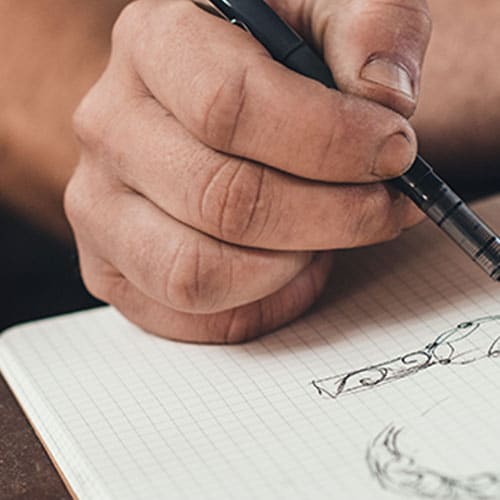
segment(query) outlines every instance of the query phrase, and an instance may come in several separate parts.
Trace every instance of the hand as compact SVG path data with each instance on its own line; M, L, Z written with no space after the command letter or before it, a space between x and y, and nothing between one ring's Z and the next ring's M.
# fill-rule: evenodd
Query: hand
M107 70L82 103L75 116L75 128L83 146L80 162L66 192L65 205L77 239L83 278L91 293L117 307L124 315L147 330L170 338L198 342L240 342L270 331L300 315L320 294L332 265L331 250L366 245L390 239L422 217L409 201L380 182L403 173L416 157L416 136L406 119L415 109L419 85L420 69L430 32L429 16L424 0L274 1L268 2L324 54L344 95L278 65L252 36L185 0L139 0L125 9L114 29L112 54Z

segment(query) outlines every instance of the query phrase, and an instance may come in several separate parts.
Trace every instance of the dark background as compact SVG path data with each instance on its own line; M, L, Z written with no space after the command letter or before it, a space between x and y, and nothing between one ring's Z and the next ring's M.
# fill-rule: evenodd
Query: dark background
M59 314L64 312L96 306L100 303L92 298L85 290L79 276L76 250L57 241L7 210L0 208L0 331L10 326L21 322Z

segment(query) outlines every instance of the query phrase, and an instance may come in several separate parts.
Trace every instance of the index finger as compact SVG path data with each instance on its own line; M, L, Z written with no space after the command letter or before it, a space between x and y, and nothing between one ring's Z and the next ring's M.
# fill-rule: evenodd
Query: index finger
M146 1L135 5L121 22L124 28L116 31L125 35L114 37L118 44L125 44L132 34L127 31L127 17L140 16L141 31L135 35L140 39L130 55L137 73L153 96L202 142L213 148L235 156L245 157L301 177L332 182L371 182L400 175L409 167L416 154L416 141L414 133L407 121L396 113L381 106L356 97L346 96L289 70L273 60L261 45L248 34L209 14L187 1L179 0L163 3Z

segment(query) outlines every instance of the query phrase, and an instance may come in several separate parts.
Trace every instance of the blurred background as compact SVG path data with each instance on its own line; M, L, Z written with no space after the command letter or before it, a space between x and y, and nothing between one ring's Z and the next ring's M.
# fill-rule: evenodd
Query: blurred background
M94 299L87 293L79 276L76 252L69 241L62 241L5 207L0 207L0 227L1 235L0 256L0 280L1 284L0 317L0 330L17 323L99 305L98 301Z
M64 188L78 160L78 145L71 131L71 117L80 100L105 68L109 54L112 25L128 0L93 0L79 1L57 0L1 0L0 8L0 107L0 330L16 323L98 305L86 292L78 274L78 265L71 232L63 214L62 201Z

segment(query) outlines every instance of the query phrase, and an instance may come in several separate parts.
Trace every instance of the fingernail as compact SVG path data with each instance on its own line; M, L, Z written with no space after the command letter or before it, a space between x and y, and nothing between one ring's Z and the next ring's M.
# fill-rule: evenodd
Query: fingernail
M414 160L416 155L415 149L410 141L404 133L399 132L390 136L383 144L374 162L373 174L384 179L394 178L400 176L410 167Z
M381 85L402 93L414 100L415 98L413 81L407 68L403 65L391 60L386 57L372 56L361 70L360 77L365 80Z

